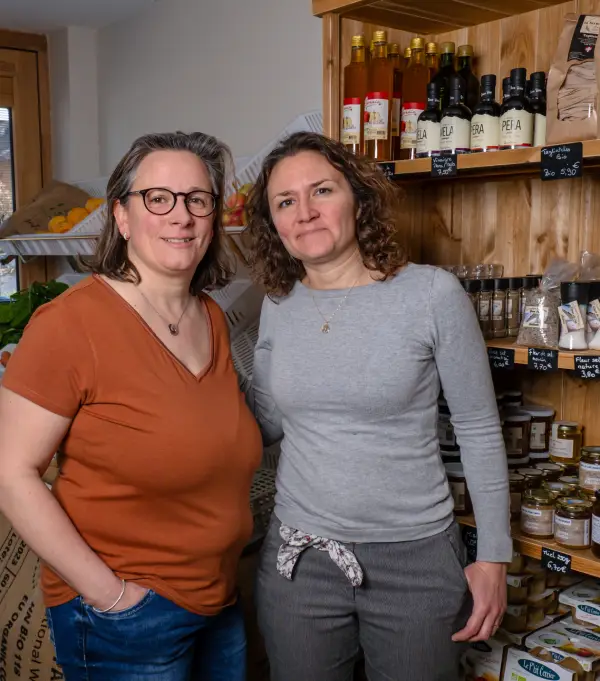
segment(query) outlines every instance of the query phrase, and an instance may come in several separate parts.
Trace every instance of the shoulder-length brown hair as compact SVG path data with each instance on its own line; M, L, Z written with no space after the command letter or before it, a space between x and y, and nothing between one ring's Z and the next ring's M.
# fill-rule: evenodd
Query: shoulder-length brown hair
M369 269L381 273L383 280L393 276L407 261L405 253L397 241L396 228L396 213L398 205L398 193L395 187L372 161L351 153L340 143L318 133L300 132L292 135L279 144L266 158L247 204L250 263L257 279L271 296L279 297L289 294L296 282L305 276L305 269L301 261L294 258L286 250L274 226L268 200L268 186L271 174L279 162L288 157L307 151L316 152L323 155L333 167L343 174L351 186L357 206L356 235L359 249L365 266Z
M171 133L149 134L139 137L118 164L110 177L107 187L107 207L105 224L94 255L85 264L88 271L104 275L111 279L139 284L142 276L128 257L127 244L119 232L114 214L114 208L117 201L125 205L140 163L152 152L161 150L186 151L195 154L206 166L213 192L218 195L214 218L212 240L191 281L190 293L197 294L204 289L219 288L227 284L233 274L231 264L223 243L222 222L224 195L228 178L233 169L231 153L228 147L214 137L198 132L190 133L175 132Z

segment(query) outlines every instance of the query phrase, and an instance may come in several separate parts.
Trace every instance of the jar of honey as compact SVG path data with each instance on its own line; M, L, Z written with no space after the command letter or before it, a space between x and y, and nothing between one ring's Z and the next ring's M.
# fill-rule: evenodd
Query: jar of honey
M600 447L587 446L582 448L579 471L579 484L582 489L594 493L600 489Z
M582 439L582 428L578 423L567 421L555 421L552 425L550 445L550 457L553 462L560 463L575 464L579 462L581 453Z

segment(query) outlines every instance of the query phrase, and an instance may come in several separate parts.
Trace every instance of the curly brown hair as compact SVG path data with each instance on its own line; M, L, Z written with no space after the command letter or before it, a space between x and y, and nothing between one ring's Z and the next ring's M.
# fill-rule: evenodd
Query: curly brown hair
M268 198L268 183L274 169L281 160L306 151L313 151L323 155L333 167L342 173L351 186L357 205L356 237L363 262L368 269L380 273L383 280L393 276L407 261L406 254L397 240L396 217L399 197L397 189L371 160L352 154L340 143L318 133L300 132L291 135L272 150L263 163L262 168L247 202L249 262L258 281L270 296L281 297L289 294L297 281L303 279L306 273L301 261L291 256L285 248L273 224Z

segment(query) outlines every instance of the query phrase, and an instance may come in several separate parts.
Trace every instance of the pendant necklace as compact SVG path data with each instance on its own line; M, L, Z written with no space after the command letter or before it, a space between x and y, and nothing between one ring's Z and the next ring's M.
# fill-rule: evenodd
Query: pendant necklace
M311 291L311 296L316 309L318 311L324 322L321 327L321 332L324 334L328 334L331 329L331 323L333 319L336 314L341 308L348 297L355 287L361 277L359 276L355 281L348 291L344 296L337 307L334 311L328 318L324 316L319 307L312 292Z
M137 289L142 296L154 311L167 325L169 331L172 336L179 336L179 327L184 315L188 308L192 298L191 294L178 320L176 323L169 323L164 317L156 308L144 293L139 288Z

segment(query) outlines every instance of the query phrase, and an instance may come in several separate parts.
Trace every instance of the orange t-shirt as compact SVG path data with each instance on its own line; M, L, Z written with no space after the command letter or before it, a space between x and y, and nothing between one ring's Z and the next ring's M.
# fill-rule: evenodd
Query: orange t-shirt
M119 577L148 587L184 608L201 615L213 615L235 600L235 576L238 559L253 530L249 501L250 485L262 453L261 435L239 389L231 355L226 320L218 305L204 294L200 298L210 318L212 350L209 366L197 377L184 367L154 334L138 313L100 277L89 277L34 313L2 379L3 386L48 410L73 419L60 451L64 458L53 492L85 541ZM47 606L63 604L77 595L46 565L41 578Z

